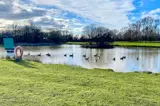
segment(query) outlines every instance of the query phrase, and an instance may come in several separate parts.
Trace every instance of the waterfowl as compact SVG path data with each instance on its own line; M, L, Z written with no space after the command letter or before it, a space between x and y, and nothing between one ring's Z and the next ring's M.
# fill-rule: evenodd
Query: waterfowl
M37 55L37 56L41 56L41 53Z
M127 58L125 57L127 56L123 56L123 59Z
M99 55L97 54L93 55L96 57Z
M30 55L30 53L27 54Z
M85 58L85 60L89 60L89 56L88 58Z
M123 60L125 58L121 57L120 60Z
M73 53L69 56L72 57L74 56Z
M68 54L64 54L65 58L67 55Z
M84 54L83 57L86 57L86 54Z
M113 60L115 61L116 59L114 56Z
M50 57L52 55L48 53L46 55Z
M120 58L121 60L126 59L126 56L124 56Z
M139 60L139 57L135 58L138 60Z

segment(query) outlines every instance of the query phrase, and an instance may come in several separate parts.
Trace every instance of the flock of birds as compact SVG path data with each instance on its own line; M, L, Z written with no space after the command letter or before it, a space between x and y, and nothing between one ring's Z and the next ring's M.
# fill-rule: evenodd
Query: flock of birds
M49 53L47 53L46 56L51 57L51 54ZM41 52L40 54L37 54L37 56L41 57L42 56ZM31 55L29 52L28 55Z
M99 58L100 60L100 56L98 54L98 53L93 56L96 58L96 63L98 60ZM73 58L74 56L73 52L72 54L69 55L65 54L64 53L64 57L67 57L68 56ZM89 56L88 58L86 54L85 54L81 56L85 57L84 58L84 59L89 61ZM126 59L126 56L123 56L119 59L122 60ZM51 54L49 53L47 53L46 56L51 57ZM39 57L43 55L41 53L36 55L39 56ZM116 57L115 58L114 56L113 61L116 61ZM139 57L135 58L138 60L139 60ZM27 54L30 55L30 53Z
M124 56L119 59L122 60L126 59L126 56ZM116 61L116 58L114 56L113 61ZM139 57L138 57L135 59L139 60Z
M97 63L98 59L100 59L100 56L97 54L96 54L93 56L97 59L96 60ZM88 58L86 54L83 54L85 55L81 55L86 59L84 60L89 60L89 56ZM123 60L127 58L126 56L123 56L119 59L122 60ZM70 57L74 57L73 52L70 56L69 54ZM116 61L116 57L115 58L114 56L113 61ZM67 57L67 54L64 54L65 57ZM139 60L139 57L137 57L136 60Z
M81 56L84 58L84 59L89 61L90 58L86 56L88 55L85 54ZM97 63L98 59L100 59L100 56L97 54L96 54L93 56L97 59L96 60ZM70 54L69 57L74 57L74 54L72 52L71 56ZM63 55L66 57L68 56L67 54L66 54Z

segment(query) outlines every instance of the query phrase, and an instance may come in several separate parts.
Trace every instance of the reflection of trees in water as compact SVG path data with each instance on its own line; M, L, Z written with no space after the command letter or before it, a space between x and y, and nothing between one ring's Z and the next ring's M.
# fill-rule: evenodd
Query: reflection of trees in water
M135 65L133 66L138 68L134 68L138 70L137 71L141 70L142 71L156 71L158 67L158 63L160 62L158 58L159 58L159 51L158 53L159 49L157 48L135 48L135 51L131 52L128 53L128 62L126 64L131 67L131 65ZM137 60L137 56L139 59L140 60Z
M113 61L114 63L113 58L115 54L116 53L112 51L114 50L104 49L89 49L88 52L89 52L90 64L91 62L93 66L94 65L98 67L103 66L103 67L109 65L110 63L111 65ZM97 54L99 56L93 56Z

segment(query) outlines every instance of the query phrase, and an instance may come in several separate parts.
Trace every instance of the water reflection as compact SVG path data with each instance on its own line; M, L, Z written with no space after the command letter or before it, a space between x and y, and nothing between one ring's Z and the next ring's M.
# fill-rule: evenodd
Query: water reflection
M114 70L117 72L122 72L141 71L146 71L159 72L160 68L159 64L160 62L160 49L158 48L137 48L133 47L127 48L121 47L117 47L113 49L88 49L82 48L78 45L62 45L60 46L53 46L33 47L24 47L25 53L24 51L24 56L23 58L27 60L34 60L47 64L64 64L81 66L87 68L102 68L107 69L109 68ZM3 48L0 48L0 56L1 58L5 56L6 54ZM126 59L121 60L120 58L124 56L126 56ZM46 55L47 53L51 53L51 57L50 57ZM40 52L43 56L37 56ZM70 57L69 54L70 56L73 52L74 57ZM64 54L68 54L65 57ZM86 54L86 57L82 56ZM30 55L27 54L30 53ZM115 58L115 60L112 59Z

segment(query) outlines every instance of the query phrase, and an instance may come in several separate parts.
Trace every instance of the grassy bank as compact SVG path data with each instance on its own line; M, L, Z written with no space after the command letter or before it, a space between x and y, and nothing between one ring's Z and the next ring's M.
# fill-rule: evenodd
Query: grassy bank
M116 41L113 43L111 43L111 45L116 46L123 46L126 47L124 46L129 47L160 47L160 42L134 42L120 41ZM66 44L70 44L81 45L85 45L90 43L87 42L69 42Z
M124 42L114 42L113 45L116 46L121 46L134 47L160 47L160 42L126 42L122 41Z
M90 43L88 42L68 42L65 44L74 45L86 45Z
M69 105L74 106L92 105L90 106L97 105L119 105L117 106L133 105L137 106L138 105L151 106L160 105L160 75L155 74L135 73L117 73L107 70L95 69L91 70L78 67L71 67L63 65L44 65L40 63L32 62L25 62L17 63L10 61L0 60L0 104L3 106L15 106L13 105L22 106L56 106Z

